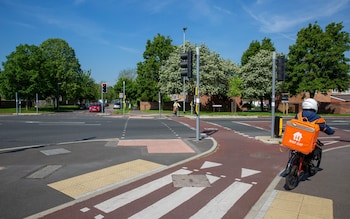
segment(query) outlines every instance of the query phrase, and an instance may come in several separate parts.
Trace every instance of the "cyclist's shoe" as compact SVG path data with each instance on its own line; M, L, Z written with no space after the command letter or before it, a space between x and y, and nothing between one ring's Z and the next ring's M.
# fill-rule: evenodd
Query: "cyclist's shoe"
M318 168L313 165L309 165L308 170L309 176L312 176L316 174L318 170Z
M324 144L318 139L317 138L316 146L322 147Z

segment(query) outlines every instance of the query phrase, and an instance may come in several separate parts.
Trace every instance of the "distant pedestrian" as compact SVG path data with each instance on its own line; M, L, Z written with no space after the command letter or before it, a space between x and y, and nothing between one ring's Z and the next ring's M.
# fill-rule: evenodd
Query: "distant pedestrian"
M178 116L179 108L181 107L177 100L176 100L173 105L173 112L175 116Z

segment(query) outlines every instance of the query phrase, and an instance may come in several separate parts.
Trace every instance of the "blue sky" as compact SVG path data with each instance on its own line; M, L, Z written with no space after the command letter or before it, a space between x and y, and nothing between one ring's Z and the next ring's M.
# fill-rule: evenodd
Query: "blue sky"
M119 72L126 69L135 68L137 63L144 60L142 56L148 39L152 40L158 33L171 38L175 46L183 43L184 27L187 27L185 38L193 44L206 44L210 50L219 53L222 58L231 60L239 65L242 54L253 40L261 41L264 37L271 38L278 52L288 53L288 47L295 43L297 33L300 29L316 22L323 28L332 22L343 22L344 30L350 33L350 0L235 0L102 0L0 0L0 63L6 61L6 56L15 50L19 44L39 45L44 41L50 38L60 38L66 41L75 51L83 70L92 70L92 77L97 83L106 82L110 85L114 85L117 81Z

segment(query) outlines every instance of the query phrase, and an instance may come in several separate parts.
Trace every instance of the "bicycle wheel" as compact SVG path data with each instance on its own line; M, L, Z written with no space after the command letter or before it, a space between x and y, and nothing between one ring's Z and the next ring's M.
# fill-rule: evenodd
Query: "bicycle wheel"
M318 147L316 147L314 152L313 161L315 161L315 165L316 163L315 167L319 168L320 166L321 161L322 157L322 149Z
M312 176L316 174L320 166L322 155L322 149L318 147L317 146L313 152L312 159L311 157L309 169L309 174Z
M298 170L298 166L294 164L294 166L293 164L289 173L285 178L285 183L284 188L287 190L291 190L295 188L296 188L299 183L299 177Z

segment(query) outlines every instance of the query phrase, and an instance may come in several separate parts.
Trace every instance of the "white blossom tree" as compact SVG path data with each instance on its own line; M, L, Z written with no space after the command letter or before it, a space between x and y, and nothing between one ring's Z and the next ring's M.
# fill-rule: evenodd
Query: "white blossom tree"
M200 53L200 91L202 95L217 96L227 97L229 88L229 82L233 75L238 72L238 66L229 60L225 60L219 56L219 54L215 52L211 52L208 47L203 44L199 47ZM171 94L182 93L183 87L183 81L180 74L181 70L180 65L181 60L180 55L183 51L183 47L181 46L175 49L170 55L168 61L167 59L160 70L159 86L161 93ZM195 51L196 46L192 46L188 42L185 47L186 51L190 49L192 50L194 55L193 60L193 78L187 81L186 82L186 90L189 94L193 94L196 84L196 64Z

